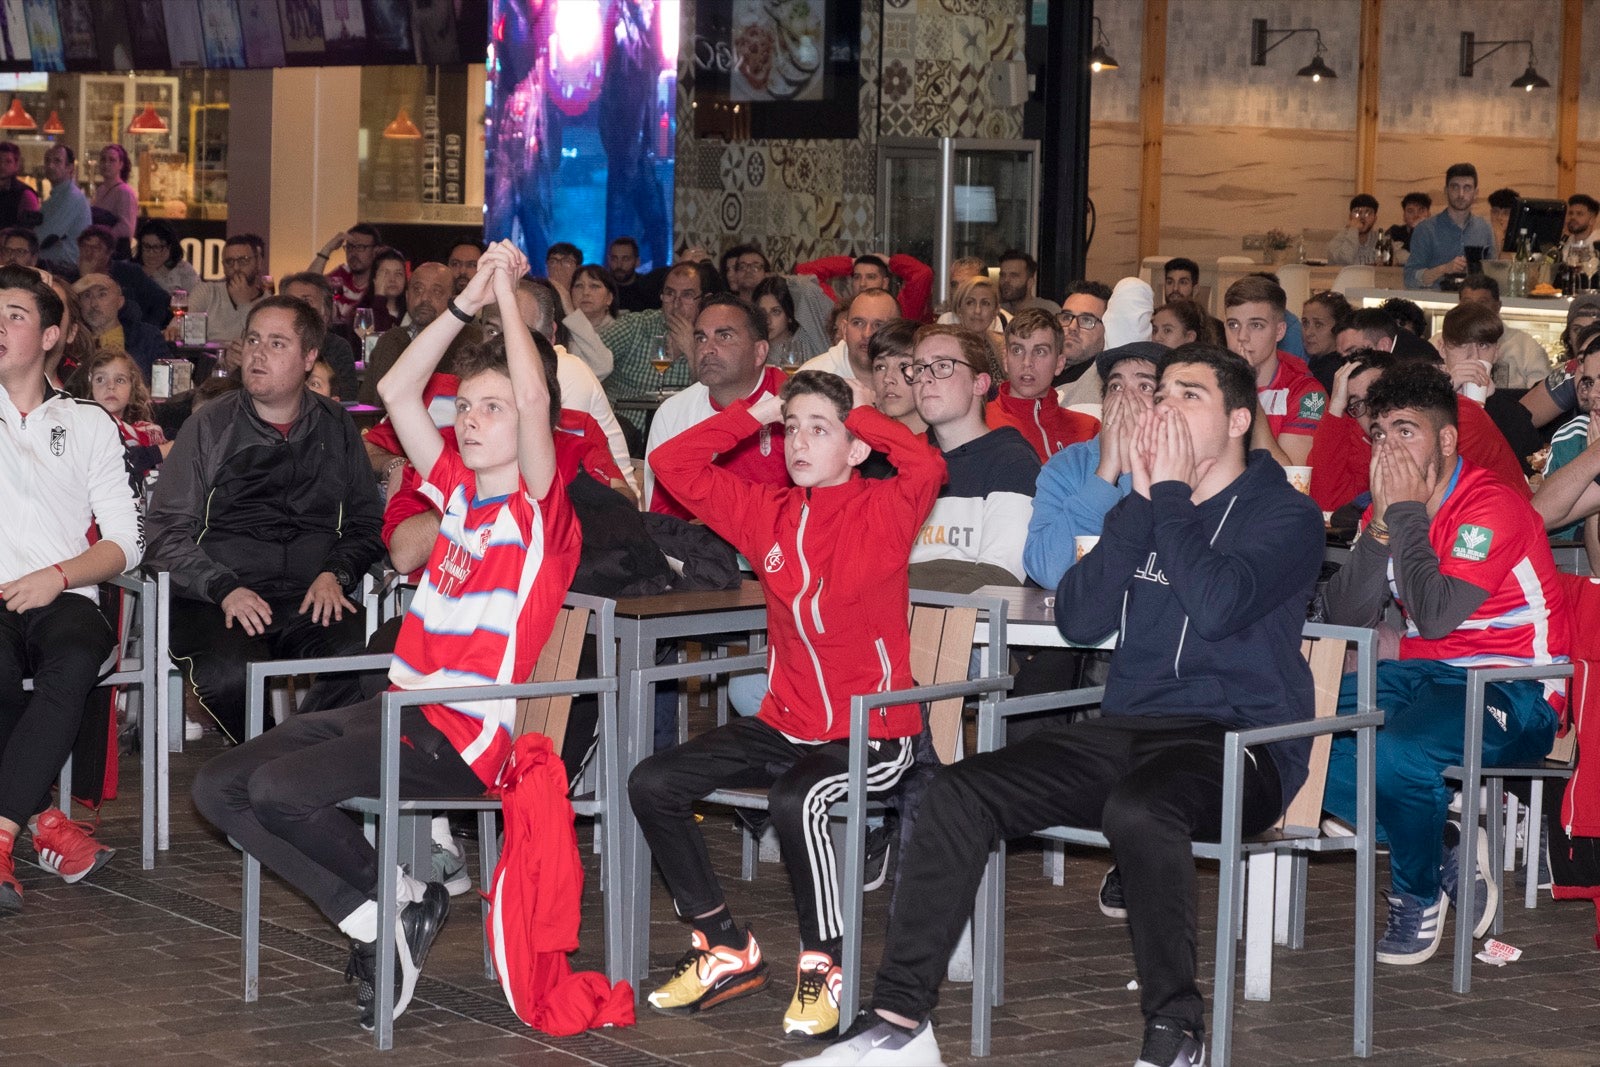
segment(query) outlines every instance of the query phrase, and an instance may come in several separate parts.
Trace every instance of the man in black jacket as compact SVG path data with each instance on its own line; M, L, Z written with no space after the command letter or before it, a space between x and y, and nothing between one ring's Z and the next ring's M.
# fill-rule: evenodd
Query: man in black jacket
M1203 1002L1196 984L1196 897L1192 839L1217 840L1221 824L1223 739L1227 730L1307 720L1314 714L1312 679L1300 651L1300 633L1323 553L1316 505L1290 486L1282 470L1264 450L1246 454L1256 405L1255 374L1241 356L1194 343L1172 351L1165 360L1156 407L1142 415L1132 446L1132 492L1107 513L1099 544L1066 572L1057 592L1057 625L1070 642L1092 646L1121 628L1103 697L1103 717L1051 726L995 753L972 756L942 770L923 801L900 874L920 905L893 911L872 1004L842 1041L803 1065L887 1065L939 1061L928 1020L949 956L963 929L989 853L999 841L1058 824L1098 829L1108 836L1122 879L1146 1031L1137 1067L1190 1067L1204 1062ZM1253 834L1271 825L1306 778L1309 743L1268 746L1245 762L1242 832Z
M298 298L279 296L260 300L247 320L241 366L244 388L213 402L189 421L164 466L150 512L150 563L170 572L177 599L172 612L171 646L174 657L185 663L204 707L233 742L243 738L245 663L257 660L346 654L362 649L364 628L359 607L349 599L367 569L381 557L381 505L357 430L339 404L308 391L304 382L322 343L325 325L316 310ZM330 707L360 699L355 685L331 681L313 690L307 706Z

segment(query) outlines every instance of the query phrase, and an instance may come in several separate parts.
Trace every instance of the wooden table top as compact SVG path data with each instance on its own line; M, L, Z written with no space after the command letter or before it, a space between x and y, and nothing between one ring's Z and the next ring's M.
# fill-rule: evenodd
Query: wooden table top
M651 596L617 599L615 612L618 617L644 618L697 613L737 610L765 606L765 598L758 581L745 580L738 589L702 591L668 592Z

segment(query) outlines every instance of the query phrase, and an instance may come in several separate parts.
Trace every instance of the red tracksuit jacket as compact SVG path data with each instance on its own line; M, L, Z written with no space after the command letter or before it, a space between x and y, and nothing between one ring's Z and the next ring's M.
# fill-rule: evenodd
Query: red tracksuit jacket
M650 458L657 478L698 517L746 556L756 570L768 603L769 691L757 716L783 733L806 742L847 737L851 696L913 686L909 664L908 563L912 542L944 482L946 470L942 456L900 424L869 407L856 407L844 425L872 448L886 452L898 475L881 481L854 476L844 485L812 489L755 485L712 465L712 460L761 428L742 401L658 447ZM917 705L898 705L873 713L869 733L874 739L908 736L921 731L921 715Z

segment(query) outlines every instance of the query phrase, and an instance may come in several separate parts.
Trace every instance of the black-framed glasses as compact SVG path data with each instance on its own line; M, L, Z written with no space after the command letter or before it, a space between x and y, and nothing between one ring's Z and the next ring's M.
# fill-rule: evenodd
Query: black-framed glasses
M140 241L139 246L143 251L158 252L164 252L168 250L168 245L162 241Z
M1350 397L1347 402L1346 409L1347 415L1353 418L1358 418L1367 412L1367 399L1360 397Z
M957 364L967 367L977 373L972 364L964 360L946 357L926 362L914 363L903 369L903 375L907 384L915 385L925 371L935 379L947 379L951 377Z
M1075 325L1084 330L1092 330L1100 326L1103 321L1102 317L1091 313L1074 313L1063 310L1059 315L1059 322L1065 328L1071 328Z

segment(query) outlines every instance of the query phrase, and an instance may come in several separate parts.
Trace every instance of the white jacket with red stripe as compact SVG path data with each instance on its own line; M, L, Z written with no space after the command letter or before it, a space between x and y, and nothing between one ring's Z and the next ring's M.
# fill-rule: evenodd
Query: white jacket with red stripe
M885 452L898 474L882 481L853 476L845 485L810 489L756 485L713 465L711 460L761 429L743 401L657 447L649 459L657 479L698 517L742 552L755 568L768 602L769 690L757 717L801 742L847 737L851 696L913 686L909 665L908 562L912 543L946 476L944 457L897 422L866 406L853 409L844 425L874 449ZM876 738L910 736L922 729L917 705L899 705L873 713L869 734Z

